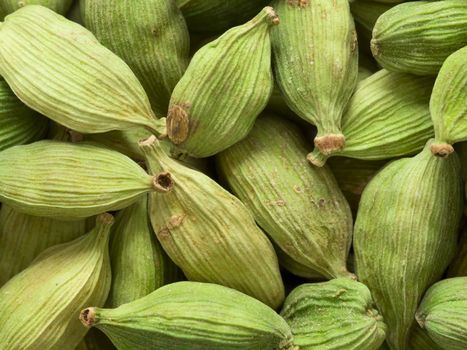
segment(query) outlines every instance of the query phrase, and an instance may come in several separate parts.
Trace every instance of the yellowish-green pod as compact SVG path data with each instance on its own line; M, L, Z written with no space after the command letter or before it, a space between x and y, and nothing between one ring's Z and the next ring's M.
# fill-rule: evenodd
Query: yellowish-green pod
M465 350L467 347L467 276L447 279L441 281L433 285L426 293L418 309L416 316L417 321L422 328L427 332L431 339L443 349L456 350Z
M445 350L440 347L435 343L433 341L429 336L424 330L420 328L418 324L414 324L410 334L409 347L410 350Z
M346 145L341 151L335 152L332 156L342 156L366 160L376 160L389 159L417 153L423 148L427 140L433 137L434 131L429 109L429 102L434 80L430 77L419 77L408 74L391 72L383 69L368 78L360 82L355 93L352 97L342 120L342 129L346 139ZM308 157L309 162L317 166L323 166L329 157L316 149Z
M450 265L447 274L448 277L454 277L467 276L467 227L465 227L461 233L461 235L458 246L456 256Z
M0 27L0 73L14 92L26 105L70 129L85 133L94 133L131 128L140 125L159 133L164 122L157 119L151 109L147 95L137 78L124 61L99 43L90 31L45 7L32 5L21 8L7 17Z
M293 344L292 334L286 322L273 310L257 300L235 290L214 284L194 282L179 282L162 287L147 296L114 309L104 309L96 307L87 308L81 312L80 319L86 327L96 327L105 333L119 350L254 350L299 350Z
M297 276L311 280L325 280L326 278L321 275L321 274L298 262L285 253L280 247L273 243L273 245L279 260L280 266L289 272Z
M12 147L0 153L0 200L17 210L32 215L66 219L76 219L92 216L106 211L117 210L127 207L145 193L157 189L152 176L148 175L140 166L129 158L115 151L86 143L74 144L51 140L43 140L32 144Z
M442 1L413 1L395 6L379 17L373 29L373 35L371 43L371 49L375 58L384 68L392 71L410 73L420 75L436 75L447 57L467 44L467 2L463 0L446 0Z
M174 1L160 0L86 0L84 4L85 22L87 28L95 35L99 42L114 52L128 64L143 85L153 109L157 115L166 115L172 91L182 76L188 65L189 43L189 35L185 21L180 11Z
M79 323L79 313L82 308L90 304L103 305L107 297L111 281L111 274L108 253L108 244L110 228L113 222L113 217L109 214L101 214L96 221L96 227L87 234L70 242L54 246L41 253L31 265L13 278L0 289L0 330L0 349L5 350L16 350L20 349L37 350L43 349L54 350L73 350L85 336L87 330Z
M455 151L451 144L467 140L467 46L450 55L443 64L435 82L430 102L430 109L435 131L435 142L432 146L432 150L433 154L444 157ZM467 28L465 34L467 37ZM465 11L467 13L467 5Z
M417 156L393 161L374 177L365 189L362 196L354 230L354 247L357 275L360 281L369 287L376 304L388 326L388 334L387 341L391 349L400 350L410 349L408 344L410 331L418 304L427 288L441 277L455 253L459 226L462 213L463 203L459 161L456 155L444 159L433 156L430 150L431 140Z
M258 119L251 133L243 140L219 154L216 159L220 172L233 191L251 211L257 222L282 251L297 262L309 268L312 273L316 272L328 278L345 277L353 276L347 271L346 262L352 239L352 217L350 209L330 170L326 168L313 167L306 161L307 143L299 128L290 122L279 117L265 114Z
M386 333L386 326L374 305L370 292L366 286L354 280L343 278L339 278L326 282L300 285L289 294L285 301L281 314L291 328L295 343L300 350L324 349L329 350L378 350L384 341Z
M255 119L266 106L272 92L274 83L271 67L271 45L269 35L269 28L280 21L271 7L265 7L255 18L243 25L231 29L216 40L206 45L195 54L185 74L175 88L171 98L167 120L167 132L170 139L180 151L199 158L211 156L227 148L247 136L254 124Z
M49 8L54 11L60 14L64 15L68 10L72 4L73 0L0 0L0 21L7 15L14 12L20 8L29 5L40 5Z
M350 12L348 0L275 0L273 4L281 20L281 24L271 31L271 37L273 48L275 78L290 108L299 116L305 120L317 126L318 134L314 141L316 146L326 155L342 148L346 142L341 129L341 121L344 110L357 84L358 68L358 60L357 37L352 16Z
M203 173L187 168L168 157L154 136L140 144L146 155L148 168L155 177L155 182L159 188L159 192L150 195L149 207L152 226L163 248L170 257L183 271L188 279L194 281L215 283L236 289L257 299L274 308L279 307L284 298L284 289L275 252L267 237L256 225L250 212L240 201Z

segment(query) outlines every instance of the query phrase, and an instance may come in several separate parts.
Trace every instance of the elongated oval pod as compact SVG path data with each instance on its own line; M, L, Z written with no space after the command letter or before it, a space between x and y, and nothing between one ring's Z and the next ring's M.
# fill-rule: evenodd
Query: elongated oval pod
M454 277L467 276L467 227L465 227L461 233L461 236L457 248L457 252L455 257L451 263L448 270L447 275L449 277Z
M0 153L0 200L17 210L31 215L51 217L65 219L76 219L92 216L107 211L122 209L133 203L144 193L154 190L153 177L149 175L136 163L120 153L91 144L86 143L74 144L51 140L42 140L29 145L17 146L8 149Z
M235 290L214 284L193 282L178 282L160 288L147 296L114 309L102 309L95 306L82 310L80 318L86 327L96 327L104 332L118 349L147 350L212 350L217 349L234 350L261 350L265 349L278 350L299 350L294 346L290 328L283 319L270 308L257 300Z
M463 0L446 0L444 1L413 1L395 6L379 17L373 29L373 37L371 43L371 49L376 60L385 68L392 71L410 73L420 75L436 75L447 57L452 53L467 45L467 2Z
M355 93L350 101L342 121L342 129L346 139L346 145L342 150L334 153L335 155L366 160L380 160L415 154L423 148L427 140L433 137L434 131L429 109L429 102L434 80L430 77L419 77L403 73L390 72L386 70L381 70L368 78L360 82ZM308 155L308 161L317 166L323 166L329 157L316 149Z
M435 82L430 102L430 109L435 131L435 142L432 146L432 150L433 154L443 157L455 151L451 144L462 141L467 141L467 46L450 55L443 64ZM467 12L467 6L465 11Z
M467 348L467 277L457 277L443 280L433 285L426 293L417 311L416 318L419 324L429 335L432 340L444 349L457 350L463 350Z
M416 309L426 288L439 279L454 255L463 204L459 158L454 155L445 160L431 155L430 147L433 140L430 140L421 153L414 157L397 160L387 166L374 177L365 189L362 196L354 230L354 245L356 271L360 281L368 286L378 307L388 326L388 334L387 341L392 349L404 350L408 348L409 333L414 320Z
M274 84L271 66L271 45L269 37L269 28L280 21L271 7L265 7L255 18L243 25L231 29L216 40L206 45L195 54L185 74L175 88L171 98L167 120L167 132L170 139L179 150L195 157L207 157L222 151L245 137L253 126L255 119L268 103Z
M78 320L80 310L91 303L97 305L104 305L110 287L111 277L110 266L108 254L108 244L110 228L113 222L113 217L109 214L100 214L96 221L96 227L87 234L73 241L51 247L38 256L32 265L14 277L0 289L0 330L0 349L5 350L30 349L73 350L87 333Z
M16 0L0 0L0 21L7 15L14 12L24 6L29 5L40 5L48 8L60 14L64 15L68 10L72 4L73 0L22 0L24 1Z
M378 350L384 341L386 333L386 326L374 305L370 292L366 286L356 281L345 278L339 278L326 282L300 285L289 294L284 303L281 314L291 328L295 344L302 350L321 349L336 350L340 349L353 350Z
M187 168L168 157L155 137L151 137L140 144L147 157L147 164L150 171L156 178L155 182L159 187L159 192L150 195L149 203L150 217L153 228L162 246L171 259L181 268L189 280L215 283L236 289L257 299L274 308L278 307L284 299L284 289L275 252L271 244L265 235L256 225L250 212L240 201L207 176L197 171Z
M129 128L141 125L159 133L165 120L158 121L151 109L149 101L143 88L134 74L124 61L99 43L92 33L78 24L73 22L45 7L32 5L21 8L7 17L0 27L0 73L14 92L26 105L70 129L85 133L95 133Z
M358 68L358 59L357 38L352 16L350 12L348 0L337 0L333 1L325 0L277 0L272 3L281 19L281 25L273 29L271 33L275 78L290 108L299 116L305 120L317 126L318 134L314 141L316 146L324 153L328 154L340 149L345 145L345 139L341 130L341 119L345 108L357 84Z
M266 114L257 120L252 132L243 140L219 154L216 159L219 170L233 191L251 211L257 222L280 248L294 260L330 279L338 277L351 276L346 267L346 262L352 238L352 217L349 206L329 169L312 167L306 160L307 144L298 127L291 123L276 116Z

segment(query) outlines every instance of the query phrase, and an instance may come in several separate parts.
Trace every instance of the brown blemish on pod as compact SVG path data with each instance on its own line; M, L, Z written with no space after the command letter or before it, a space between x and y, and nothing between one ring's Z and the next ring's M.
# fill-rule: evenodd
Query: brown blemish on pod
M89 307L91 308L87 308L81 311L79 318L83 325L89 328L93 327L95 323L95 308L93 307Z
M163 193L167 193L171 191L173 189L174 183L170 173L168 172L163 172L153 177L153 188L158 192Z
M430 147L431 152L436 156L443 158L447 158L448 156L454 152L454 148L450 145L445 143L443 144L432 144Z
M327 135L316 137L314 141L315 145L323 155L328 155L336 151L342 150L345 145L345 139L344 135L340 134L327 134Z
M288 3L291 6L299 7L304 8L309 5L309 0L289 0Z
M189 105L185 104L181 105L173 105L170 109L168 114L166 123L167 127L167 133L169 138L174 144L178 145L182 143L187 139L189 132L189 118L188 111Z

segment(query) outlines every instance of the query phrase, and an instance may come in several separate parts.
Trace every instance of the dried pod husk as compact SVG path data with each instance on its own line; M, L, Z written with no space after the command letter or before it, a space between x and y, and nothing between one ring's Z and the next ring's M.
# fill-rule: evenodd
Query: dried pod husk
M450 55L443 64L434 84L433 91L430 102L430 109L435 131L435 142L432 146L432 150L433 154L443 157L447 156L455 151L452 144L462 141L467 141L467 46ZM467 14L467 5L465 11ZM467 37L467 28L465 34Z
M217 164L221 174L235 194L251 211L256 221L278 246L295 261L328 278L345 277L351 276L346 267L346 262L352 239L352 217L350 209L331 171L327 168L312 167L306 160L307 144L299 128L290 122L274 115L265 114L257 120L254 128L245 139L217 155Z
M467 277L457 277L440 281L428 289L417 311L416 319L419 324L428 334L434 342L444 349L455 350L465 350L467 347Z
M341 130L341 120L345 107L356 87L358 74L358 57L357 38L353 19L350 12L348 0L337 0L333 1L325 0L277 0L273 2L282 23L271 31L271 37L273 49L273 61L276 80L290 108L299 116L305 120L317 126L318 134L314 141L316 146L324 153L328 154L340 149L344 146L345 140Z
M118 1L110 0L86 0L84 4L85 22L87 28L95 35L99 42L114 52L128 64L144 87L152 107L157 115L166 115L171 94L187 67L189 59L189 34L184 18L174 1L158 0L123 0Z
M167 132L170 139L180 151L199 158L211 156L227 148L245 137L253 126L255 119L266 106L273 89L274 84L271 66L271 45L269 35L269 28L280 21L271 7L265 7L255 18L243 25L231 29L216 40L201 48L194 56L185 74L175 88L171 98L167 120Z
M439 347L429 336L424 330L420 328L418 324L414 324L411 331L410 335L409 346L410 350L443 350L443 348Z
M197 171L187 168L168 157L154 136L140 143L146 155L148 168L155 177L154 181L159 190L150 195L149 203L150 217L153 228L163 248L175 264L180 267L189 280L215 283L236 289L257 299L274 308L278 307L284 300L284 289L275 252L267 237L256 225L250 212L240 201L207 176Z
M87 234L70 242L54 246L41 253L31 265L13 278L0 289L0 330L0 349L5 350L30 349L73 350L85 336L86 330L79 322L79 313L82 308L90 304L103 305L107 297L111 281L111 274L108 253L108 244L110 228L113 222L113 217L109 214L100 214L96 221L96 227Z
M370 292L366 286L356 281L345 278L338 278L331 281L311 284L304 284L296 288L289 294L284 303L281 314L291 328L295 344L302 350L320 349L373 350L379 349L385 338L386 332L386 325L374 305Z
M398 5L387 11L379 17L374 27L371 43L371 50L376 59L384 68L392 71L410 73L420 75L436 75L447 57L467 44L467 2L463 0L446 0L442 1L414 1Z
M417 306L426 288L439 279L454 256L463 203L459 161L456 155L444 159L433 156L430 151L431 139L420 154L414 157L397 160L389 164L374 177L365 189L362 196L354 230L354 246L356 271L360 281L368 286L376 303L388 326L388 335L387 340L391 349L408 350L409 331L413 323Z
M467 276L467 227L465 227L461 233L461 235L457 250L456 256L450 265L447 274L448 277L454 277Z
M31 5L22 8L7 17L0 27L0 73L14 92L26 105L70 129L85 133L94 133L131 128L140 125L147 127L155 132L160 133L165 120L158 120L152 111L146 93L137 78L124 61L99 43L92 33L83 27L42 6Z
M0 200L17 210L32 215L66 219L77 219L92 216L107 211L122 209L133 203L143 194L153 190L153 177L149 175L136 163L129 158L115 151L103 148L92 144L84 143L75 144L51 140L43 140L28 145L16 146L0 152Z
M427 140L433 137L434 131L429 109L429 102L434 81L432 77L420 77L408 74L391 72L383 69L368 78L360 82L355 93L352 97L342 120L342 129L346 139L346 145L342 150L334 153L335 155L366 160L380 160L415 154L423 148ZM329 157L316 149L308 155L309 162L317 166L323 166Z
M29 5L40 5L48 8L60 14L64 15L68 10L72 4L73 0L19 0L0 0L0 20L2 21L5 16L14 12L24 6Z

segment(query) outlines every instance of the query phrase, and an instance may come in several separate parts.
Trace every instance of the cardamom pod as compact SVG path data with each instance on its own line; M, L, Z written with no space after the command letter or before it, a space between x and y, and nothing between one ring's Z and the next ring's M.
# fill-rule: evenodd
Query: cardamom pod
M433 140L430 140L421 153L414 157L397 160L389 164L373 178L363 192L354 229L354 245L356 271L360 281L368 286L378 307L388 326L388 335L387 340L391 349L404 350L408 349L408 339L417 306L426 288L439 279L455 253L457 237L462 211L463 203L459 161L456 155L443 159L431 155L430 147Z
M29 5L39 5L44 6L60 14L64 15L68 10L72 4L73 0L0 0L0 21L7 15L14 12L20 8Z
M278 307L284 300L284 289L275 252L271 244L265 235L256 225L250 212L240 201L207 176L197 171L187 168L168 157L155 137L151 137L140 144L147 157L147 164L151 173L155 175L155 182L160 188L159 193L150 195L149 203L150 217L153 228L163 248L175 264L181 268L189 280L215 283L236 289L257 299L274 308Z
M96 221L96 227L87 234L70 242L54 246L41 253L31 265L13 278L0 289L0 330L0 349L5 350L30 349L67 350L73 350L85 336L86 330L80 324L78 316L81 309L90 304L103 305L107 296L110 286L111 273L107 248L110 228L114 220L110 214L100 214Z
M136 163L127 157L117 152L94 145L85 143L74 144L51 140L43 140L28 145L16 146L0 152L0 200L21 212L31 215L65 219L77 219L92 216L106 211L122 209L136 201L141 195L152 190L156 190L153 177L149 175Z
M435 343L433 341L426 332L419 327L417 323L413 325L410 335L409 344L409 348L412 350L444 350L440 347Z
M273 89L274 84L271 67L271 46L269 36L269 28L280 21L271 7L265 7L255 18L243 25L231 29L219 38L200 49L194 56L185 74L175 88L171 98L167 120L167 132L170 139L180 151L199 158L211 156L227 148L247 136L253 125L256 118L266 106Z
M467 276L467 227L465 227L461 233L461 235L457 250L456 256L450 265L448 270L447 277L454 277Z
M430 115L429 102L434 80L430 77L419 77L408 74L391 72L386 70L381 70L368 78L360 82L355 93L352 97L342 120L342 129L346 139L346 147L332 155L327 155L316 149L308 155L308 161L317 166L322 166L330 156L336 155L365 160L380 160L415 154L423 148L427 140L434 136L433 125Z
M231 350L237 349L248 350L299 350L294 346L290 328L282 318L271 309L257 300L232 289L213 284L193 282L178 282L160 288L147 296L113 309L106 309L91 307L83 310L79 318L86 327L96 327L107 335L118 349L147 350L212 350L216 349Z
M149 128L154 132L160 132L163 120L157 120L150 107L149 101L142 86L126 63L98 42L94 35L85 28L42 6L31 5L22 8L7 17L0 27L0 73L10 86L13 91L26 105L70 129L85 133L95 133L129 128L141 125Z
M289 325L292 331L294 342L300 350L319 349L374 350L378 349L384 341L386 333L386 325L374 305L370 292L366 286L356 281L345 278L339 278L326 282L300 285L289 294L285 301L281 314Z
M388 70L423 75L436 75L447 57L467 44L467 2L463 0L445 0L443 1L414 1L397 5L384 13L379 17L374 27L371 43L371 49L374 56L381 66Z
M216 161L221 174L235 194L251 211L256 221L283 252L302 265L328 278L351 276L346 267L346 262L352 239L352 217L350 209L330 170L326 168L311 167L306 159L307 145L299 127L279 117L269 114L265 114L257 120L253 129L245 139L217 155Z
M273 61L276 80L290 108L299 116L310 123L316 125L318 129L318 134L314 141L316 146L326 155L342 148L346 142L341 130L341 119L345 108L357 84L358 68L358 59L357 38L353 19L350 12L348 0L277 0L272 3L281 19L281 25L271 31L271 37L273 49Z
M80 343L74 350L114 350L115 348L109 339L101 332L96 328L90 328L83 340Z
M440 281L428 289L420 305L416 315L416 319L419 324L428 334L432 340L444 349L455 350L465 350L467 347L467 277L457 277Z
M282 267L289 272L297 276L311 280L325 280L326 278L321 275L321 274L298 262L288 255L279 247L275 244L273 244L275 250L281 267Z

